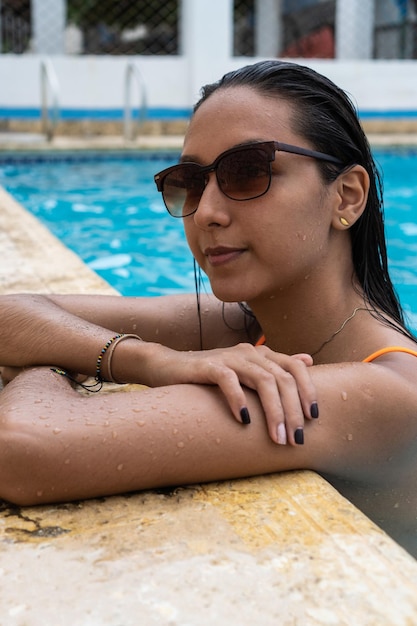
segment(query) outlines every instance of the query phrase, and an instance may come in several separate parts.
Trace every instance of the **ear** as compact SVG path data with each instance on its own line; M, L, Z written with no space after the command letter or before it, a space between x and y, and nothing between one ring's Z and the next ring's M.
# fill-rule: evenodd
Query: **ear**
M362 214L366 206L369 189L369 176L365 168L359 165L355 165L345 172L341 173L334 183L336 187L336 196L337 200L335 206L332 221L332 226L338 230L346 230L356 222Z

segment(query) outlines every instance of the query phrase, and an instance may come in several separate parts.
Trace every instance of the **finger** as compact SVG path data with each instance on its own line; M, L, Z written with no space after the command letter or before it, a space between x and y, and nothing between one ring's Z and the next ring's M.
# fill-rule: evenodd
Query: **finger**
M271 361L265 361L263 367L257 363L245 363L245 367L240 370L239 375L233 370L216 366L213 370L211 375L212 381L220 387L236 419L243 422L250 417L245 410L246 398L242 388L242 384L256 391L265 414L268 432L272 440L278 444L289 443L293 445L301 443L304 421L304 414L296 382L293 376Z
M245 425L250 424L251 420L247 405L247 401L238 376L234 371L227 368L216 368L217 380L213 380L214 383L218 385L224 395L233 415L237 421Z
M287 436L287 442L291 445L302 445L304 442L304 421L305 417L297 382L293 376L288 372L282 371L276 378L278 391L284 416Z
M304 416L308 419L317 418L319 414L317 394L316 390L310 375L309 368L312 364L311 356L304 354L290 356L282 355L274 355L270 361L279 367L274 370L272 365L270 370L275 372L276 376L280 376L282 371L287 371L296 381L298 392L303 409Z
M304 415L297 387L297 383L291 374L283 370L270 373L270 377L265 377L258 383L257 390L266 416L268 431L271 439L277 443L282 444L288 443L292 445L301 444L301 434L303 430L304 420Z
M297 354L291 355L292 358L297 359L304 363L307 367L309 367L313 365L313 359L311 355L304 353L299 353Z
M239 379L236 375L236 381L255 391L258 396L264 412L269 435L273 442L279 444L285 444L289 441L295 443L294 430L304 424L304 416L296 384L292 376L271 362L264 362L262 366L257 363L245 363L245 369L240 370ZM232 396L233 390L227 386L226 380L233 381L232 377L225 377L217 383L228 398L229 404L233 404ZM284 408L277 379L279 375L281 379L280 385L284 392L286 407ZM287 385L283 384L286 377L288 380ZM240 395L236 393L236 399Z

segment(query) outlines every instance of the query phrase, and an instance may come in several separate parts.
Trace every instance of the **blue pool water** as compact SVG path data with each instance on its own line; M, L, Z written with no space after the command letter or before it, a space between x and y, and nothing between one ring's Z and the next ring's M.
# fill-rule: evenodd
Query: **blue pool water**
M31 156L0 154L0 183L69 247L77 253L85 262L124 295L154 295L194 291L193 261L185 240L181 220L172 219L167 213L153 182L153 174L177 161L178 154L171 152L108 154L102 153ZM417 331L417 150L388 150L374 152L384 176L386 224L390 269L394 282L413 329Z
M55 155L51 154L48 158L20 157L2 164L0 159L0 183L20 202L33 213L61 240L81 257L87 264L124 295L149 295L175 293L194 290L193 262L183 232L182 222L169 216L156 189L153 179L155 173L177 161L178 153L167 152L150 154L124 154L107 156L102 153Z
M383 173L384 191L385 221L389 263L390 273L400 299L406 313L410 328L417 333L417 150L404 150L398 151L390 150L383 152L374 152L375 158Z

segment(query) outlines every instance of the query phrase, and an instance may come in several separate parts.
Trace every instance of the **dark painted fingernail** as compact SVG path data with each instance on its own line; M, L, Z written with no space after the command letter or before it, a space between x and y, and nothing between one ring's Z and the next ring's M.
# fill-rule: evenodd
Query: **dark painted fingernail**
M242 407L240 411L241 421L242 419L242 424L243 424L247 425L251 423L251 421L248 409L246 408L248 407Z
M311 405L310 412L312 418L317 419L319 416L319 410L317 402L313 402Z
M295 430L294 437L296 444L301 445L305 444L304 443L304 433L303 428L298 428Z

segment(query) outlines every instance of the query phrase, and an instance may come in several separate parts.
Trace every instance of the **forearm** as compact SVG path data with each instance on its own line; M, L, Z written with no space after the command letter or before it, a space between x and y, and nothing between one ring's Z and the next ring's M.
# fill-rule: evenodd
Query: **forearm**
M251 410L255 418L250 430L234 421L221 395L213 386L181 385L157 390L133 391L128 393L80 395L75 392L64 379L45 369L27 370L2 391L0 407L1 430L0 439L2 454L0 458L0 497L22 504L29 504L85 498L169 485L222 479L296 467L300 461L287 449L278 450L268 439L260 407L254 394L251 401Z
M415 458L415 391L409 384L403 384L385 367L358 363L333 366L317 366L314 377L322 403L322 415L319 423L306 422L306 446L275 446L268 437L263 410L256 393L247 391L247 401L252 421L247 427L234 420L219 388L207 385L180 385L123 393L81 395L74 391L65 379L44 368L28 370L11 382L0 395L0 497L22 504L27 504L84 498L169 485L224 479L300 468L311 469L351 480L370 481L377 486L407 466L407 458Z
M140 326L148 337L159 333L151 332L151 323L134 323L130 328L125 324L130 309L132 319L137 320L139 316L137 305L133 316L132 301L126 303L123 298L53 297L26 295L3 296L0 300L0 365L16 368L47 365L58 367L65 371L83 374L120 383L137 382L153 386L175 382L169 375L161 378L159 374L167 355L175 363L175 351L153 342L141 341L130 336L133 328ZM122 308L122 322L117 324L116 303ZM93 322L97 318L101 323L109 319L115 326L105 327ZM153 318L154 326L158 329L159 325L154 312ZM144 317L150 317L150 313L146 313Z
M175 351L153 342L140 341L129 336L139 326L141 335L164 337L157 315L158 308L143 300L144 313L142 319L140 308L142 301L117 297L47 296L23 294L0 297L0 315L2 322L0 329L0 365L17 368L46 365L59 367L69 372L79 373L121 383L138 382L153 386L178 382L168 374L161 377L160 373L168 356L175 364ZM109 322L108 328L95 322ZM119 307L121 312L119 321L117 315ZM173 338L172 343L182 344ZM184 332L177 332L180 338Z
M1 297L0 314L1 318L0 333L0 364L16 367L25 367L33 365L57 365L67 369L92 375L95 371L98 351L115 331L84 320L58 306L46 297L35 295L11 295Z

